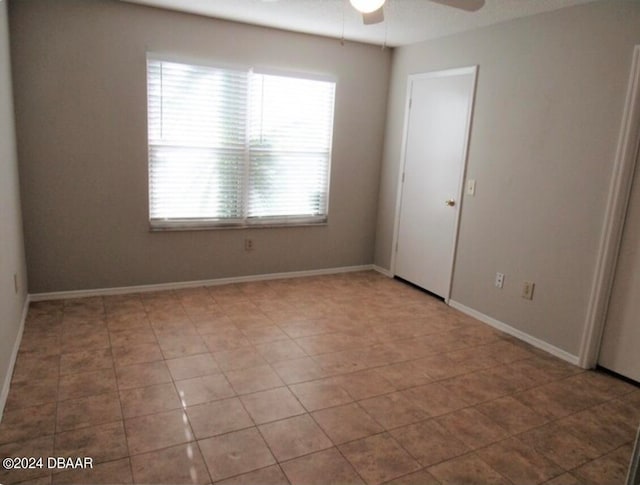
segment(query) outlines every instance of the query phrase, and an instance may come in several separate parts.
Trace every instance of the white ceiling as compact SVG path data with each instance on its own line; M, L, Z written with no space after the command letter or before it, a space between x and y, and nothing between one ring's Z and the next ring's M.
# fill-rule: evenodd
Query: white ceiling
M428 0L387 0L385 7L385 23L367 26L362 25L361 16L352 8L347 0L122 0L134 3L187 12L208 16L299 32L346 39L382 45L396 46L405 45L473 29L520 17L528 16L588 2L594 0L487 0L483 8L476 12L466 12L434 3Z

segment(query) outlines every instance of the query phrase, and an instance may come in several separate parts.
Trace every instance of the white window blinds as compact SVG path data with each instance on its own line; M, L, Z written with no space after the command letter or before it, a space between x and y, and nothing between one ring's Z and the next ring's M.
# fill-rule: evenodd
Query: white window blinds
M323 222L327 216L328 192L335 85L331 82L263 74L167 61L150 57L148 63L149 182L150 220L153 227L171 228L203 226Z

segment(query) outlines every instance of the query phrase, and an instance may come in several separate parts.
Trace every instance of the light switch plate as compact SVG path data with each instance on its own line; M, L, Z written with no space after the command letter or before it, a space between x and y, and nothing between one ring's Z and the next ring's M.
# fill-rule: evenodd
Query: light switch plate
M522 298L529 300L532 300L535 287L535 282L525 281L523 284L522 291L522 295L521 293Z
M466 194L472 196L476 195L475 194L476 186L476 181L472 179L468 180L467 179L466 190Z

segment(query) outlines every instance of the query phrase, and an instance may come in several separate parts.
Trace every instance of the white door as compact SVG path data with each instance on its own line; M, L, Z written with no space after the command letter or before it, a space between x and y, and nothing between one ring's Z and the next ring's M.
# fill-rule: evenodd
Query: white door
M405 131L404 166L394 268L396 275L446 299L449 297L457 232L457 227L475 89L476 67L464 68L410 76L408 112Z
M599 365L636 381L640 383L640 163L636 162L636 169L628 207L617 265L601 347L599 359Z

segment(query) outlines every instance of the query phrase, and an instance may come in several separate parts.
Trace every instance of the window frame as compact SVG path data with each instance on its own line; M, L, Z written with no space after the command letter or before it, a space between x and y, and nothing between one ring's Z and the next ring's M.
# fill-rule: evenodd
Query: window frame
M147 209L150 232L217 230L260 228L323 226L328 225L329 217L331 189L330 185L333 160L333 143L335 131L335 118L338 78L334 75L279 69L260 65L234 64L187 56L147 52L145 62L146 121L147 173L148 178ZM325 186L326 190L324 214L316 215L291 215L251 217L247 216L248 206L244 205L245 216L241 219L207 218L151 218L151 145L149 137L149 61L168 62L201 66L224 70L243 71L251 74L279 76L303 80L309 80L333 83L333 105L331 111L331 122L329 134ZM245 188L241 195L244 199L248 199L250 153L251 149L248 139L248 131L244 149L244 178ZM249 112L247 114L247 125L250 121ZM250 89L246 91L248 98Z

